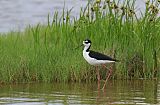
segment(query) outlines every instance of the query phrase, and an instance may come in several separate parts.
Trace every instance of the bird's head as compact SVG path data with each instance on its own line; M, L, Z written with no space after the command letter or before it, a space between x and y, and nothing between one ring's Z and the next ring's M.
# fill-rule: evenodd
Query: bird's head
M90 47L91 45L91 40L87 39L83 41L83 45L86 47Z
M87 39L82 42L84 43L74 49L77 49L82 46L83 46L87 49L90 48L91 44L91 40Z

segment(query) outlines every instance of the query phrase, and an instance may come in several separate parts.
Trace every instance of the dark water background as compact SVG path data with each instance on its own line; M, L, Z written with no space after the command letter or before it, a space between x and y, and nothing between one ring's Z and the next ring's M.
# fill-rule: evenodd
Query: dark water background
M100 90L97 89L97 84L95 83L80 83L82 84L77 83L63 84L64 83L43 84L36 84L32 83L30 84L26 84L10 85L0 86L0 104L11 105L83 105L98 105L96 104L105 105L155 105L159 105L160 103L160 86L156 80L151 81L149 80L140 80L124 81L120 80L118 81L109 81L105 90L104 91Z

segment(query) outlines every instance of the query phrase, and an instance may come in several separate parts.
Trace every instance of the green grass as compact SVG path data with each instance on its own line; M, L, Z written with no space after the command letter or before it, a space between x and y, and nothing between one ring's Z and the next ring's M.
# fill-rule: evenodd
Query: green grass
M97 0L97 2L89 3L85 10L81 11L78 19L75 18L71 20L70 15L71 9L67 13L63 12L60 19L58 17L59 15L57 11L52 19L48 18L48 24L44 25L38 24L37 26L33 27L28 26L24 32L10 32L6 34L2 34L0 37L0 83L7 83L32 82L34 81L39 82L65 82L70 81L83 82L81 81L91 82L96 80L95 68L86 63L82 56L82 48L75 50L73 49L81 44L84 39L89 38L92 40L92 49L96 50L109 55L122 61L113 65L114 72L111 79L136 79L140 78L149 79L155 78L159 76L160 62L160 19L157 15L158 7L159 3L146 3L146 10L144 14L138 20L133 3L129 3L126 0L123 5L116 2L111 3L107 0L100 8L100 2ZM101 70L102 77L104 78L106 70ZM94 14L92 17L92 13Z

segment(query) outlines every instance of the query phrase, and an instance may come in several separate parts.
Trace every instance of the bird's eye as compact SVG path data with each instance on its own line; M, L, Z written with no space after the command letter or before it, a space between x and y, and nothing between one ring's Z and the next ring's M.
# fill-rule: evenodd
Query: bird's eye
M90 42L86 41L85 40L85 44L88 44Z

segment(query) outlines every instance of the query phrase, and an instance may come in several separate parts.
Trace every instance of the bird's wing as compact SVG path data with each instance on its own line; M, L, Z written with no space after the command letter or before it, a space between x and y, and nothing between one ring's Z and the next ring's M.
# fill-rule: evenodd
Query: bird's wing
M90 50L89 55L89 56L98 60L104 60L117 61L117 60L112 58L109 56L105 55L101 53Z

